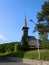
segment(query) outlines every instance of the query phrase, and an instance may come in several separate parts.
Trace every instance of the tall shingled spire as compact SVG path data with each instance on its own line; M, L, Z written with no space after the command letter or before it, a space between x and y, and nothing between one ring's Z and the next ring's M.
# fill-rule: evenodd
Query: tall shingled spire
M22 29L23 31L23 35L28 36L28 30L29 28L27 26L26 17L24 17L24 25Z
M24 18L24 27L27 27L26 16Z

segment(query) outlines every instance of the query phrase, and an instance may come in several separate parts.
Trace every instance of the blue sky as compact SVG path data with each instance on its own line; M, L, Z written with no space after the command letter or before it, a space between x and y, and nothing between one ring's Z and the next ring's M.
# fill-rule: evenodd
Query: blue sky
M37 22L37 12L40 12L41 10L41 6L44 2L46 0L0 0L0 43L8 42L21 41L22 33L23 35L22 28L24 24L24 16L26 16L27 24L29 28L29 33L28 34L32 36L35 36L37 39L38 35L35 34L37 33L33 33L33 31L35 24L32 23L28 20L32 19L36 24Z

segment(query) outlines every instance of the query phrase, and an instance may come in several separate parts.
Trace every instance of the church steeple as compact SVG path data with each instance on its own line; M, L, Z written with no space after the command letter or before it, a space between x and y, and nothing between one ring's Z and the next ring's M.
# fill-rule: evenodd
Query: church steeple
M28 36L28 30L29 28L27 26L26 17L24 17L24 25L22 29L23 31L23 35Z
M27 27L26 16L24 18L24 27Z

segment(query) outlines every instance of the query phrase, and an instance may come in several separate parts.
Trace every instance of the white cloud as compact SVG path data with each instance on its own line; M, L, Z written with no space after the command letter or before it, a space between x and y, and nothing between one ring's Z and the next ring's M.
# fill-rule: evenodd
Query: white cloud
M6 40L5 36L1 34L0 35L0 40Z

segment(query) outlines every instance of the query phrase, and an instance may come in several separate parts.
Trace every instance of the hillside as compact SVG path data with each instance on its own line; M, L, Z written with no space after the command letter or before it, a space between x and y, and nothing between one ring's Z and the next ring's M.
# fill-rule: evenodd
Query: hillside
M15 48L18 44L20 42L12 42L8 43L0 44L0 53L11 52L13 52Z
M10 56L15 57L23 58L34 59L38 59L38 51L36 50L30 50L26 51L18 50L17 47L19 43L20 42L9 42L11 43L1 44L0 45L0 57L12 57ZM41 49L40 52L40 59L45 60L49 60L49 50L47 49Z

